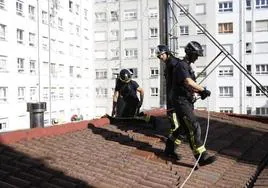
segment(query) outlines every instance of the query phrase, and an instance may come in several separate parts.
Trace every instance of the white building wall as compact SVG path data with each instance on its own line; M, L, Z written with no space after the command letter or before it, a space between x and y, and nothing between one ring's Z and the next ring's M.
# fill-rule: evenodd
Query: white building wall
M117 1L111 2L111 1L95 3L94 9L96 13L101 12L105 12L107 16L106 20L102 22L96 22L95 25L94 32L107 31L107 40L99 42L95 42L95 50L105 50L107 53L107 59L96 60L96 69L106 69L108 73L107 79L96 79L96 87L102 87L107 88L108 92L107 96L101 97L96 95L96 108L98 111L100 117L104 113L110 114L112 110L112 102L113 90L115 86L115 79L112 78L112 69L118 68L118 74L121 68L136 68L138 72L138 78L133 78L145 91L144 102L142 108L145 109L150 109L154 107L159 107L159 96L151 96L151 87L159 88L160 81L159 80L159 76L152 78L150 76L150 68L155 66L159 71L160 64L156 57L149 57L150 48L155 48L159 43L159 17L155 18L149 18L148 11L151 8L156 8L158 11L158 1L141 0L143 1ZM137 19L131 20L124 20L124 14L125 10L137 10ZM133 48L137 49L137 57L129 59L125 57L125 49L129 48ZM124 31L128 29L136 29L136 38L130 39L124 39ZM118 59L112 59L110 55L110 50L114 48L118 48L120 53ZM156 27L158 30L158 36L155 38L150 38L150 27ZM111 11L118 11L119 13L118 21L111 21L110 14ZM111 40L111 30L119 30L119 36L118 40Z
M256 73L256 64L267 64L266 60L268 53L257 53L255 43L268 41L268 27L265 31L259 32L255 31L255 20L267 20L268 12L267 6L262 8L247 10L246 8L245 1L227 1L232 2L233 8L233 12L219 12L219 2L228 2L226 1L216 1L212 0L208 1L188 1L180 0L180 4L189 6L189 12L202 24L206 24L206 28L213 37L222 44L233 44L233 55L242 66L246 68L247 65L251 65L252 75L264 86L268 85L267 73L261 75ZM226 58L220 65L233 65L233 76L220 76L219 73L220 67L217 67L207 78L202 84L208 88L213 93L209 99L209 109L214 111L231 110L235 113L247 113L261 115L268 115L267 96L255 96L256 88L252 82L245 77L233 63ZM206 37L196 36L193 26L189 19L184 16L179 16L178 19L179 20L178 29L180 25L189 25L189 35L183 36L178 36L179 46L185 45L191 40L195 40L206 45L207 56L199 58L195 64L196 72L199 72L220 52ZM233 22L233 33L224 33L222 34L218 32L218 23ZM224 86L229 86L233 87L233 97L222 97L219 92L219 88ZM202 4L202 3L206 4L206 10L204 15L196 15L195 10L196 4ZM225 55L221 55L208 69L205 73L209 73ZM246 42L252 42L253 46L252 53L246 54ZM196 104L197 108L202 109L207 108L207 103L204 101L198 101ZM252 21L252 32L246 32L246 21ZM246 86L252 86L252 96L246 96ZM256 108L264 108L262 114L256 112ZM248 108L251 108L251 112L247 112ZM200 81L201 77L197 80Z
M7 87L6 101L0 101L0 131L7 131L30 128L29 115L26 108L28 102L38 102L40 97L40 102L47 102L47 110L45 113L45 126L51 125L52 119L62 122L69 122L74 113L83 116L85 120L95 117L95 109L91 106L95 106L93 80L94 71L93 52L93 23L92 18L93 6L93 2L88 0L72 1L74 8L79 5L78 13L69 11L69 1L61 0L57 1L60 5L57 9L55 16L55 25L50 27L51 48L49 57L49 51L43 49L43 37L48 37L48 25L42 23L42 11L48 12L48 2L31 0L25 1L18 1L23 3L23 16L16 15L16 0L4 0L4 8L0 8L0 24L6 25L5 35L5 39L0 41L0 57L5 56L7 60L7 65L5 70L0 70L0 87ZM56 99L44 99L44 87L56 88ZM18 73L17 57L24 58L24 73ZM18 102L18 87L25 87L25 99ZM23 44L17 44L17 28L24 30L23 35ZM77 36L73 27L74 34L70 34L70 22L80 27L80 34ZM29 19L28 5L35 6L35 11L34 20ZM35 33L35 47L29 46L29 32ZM55 64L55 70L49 73L49 69L45 67L43 62L49 62L49 59L51 64ZM29 60L36 60L35 70L35 74L31 74ZM70 99L70 87L74 87L76 92L78 93L74 99ZM30 96L30 87L36 87L36 97ZM63 96L63 100L59 100L59 88L64 87ZM70 78L69 69L70 66L74 66L74 76ZM38 26L37 22L38 16L39 15L39 48L40 52L38 57ZM59 29L58 17L63 19L62 31ZM75 53L70 54L70 44L74 44ZM59 65L64 65L64 68L60 74ZM40 62L40 78L38 72L38 62ZM87 19L85 19L84 9L87 9ZM39 4L39 14L36 12ZM49 1L51 5L55 1ZM80 68L80 73L76 71ZM85 40L86 35L88 39Z

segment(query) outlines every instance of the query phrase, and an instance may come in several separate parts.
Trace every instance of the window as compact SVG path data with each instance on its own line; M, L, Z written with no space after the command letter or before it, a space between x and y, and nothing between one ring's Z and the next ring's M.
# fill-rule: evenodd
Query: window
M44 101L48 101L49 97L49 93L48 95L49 91L49 88L47 87L43 87L43 99Z
M233 54L233 44L222 44L223 47L231 54Z
M58 17L58 26L59 30L61 30L62 32L63 28L63 18Z
M72 77L74 76L74 66L69 66L69 76Z
M75 91L74 87L70 87L69 92L70 90L70 98L71 100L75 99Z
M76 35L79 36L80 36L80 26L78 25L76 25Z
M125 57L128 58L137 58L138 54L138 50L136 49L125 49Z
M106 13L104 12L96 12L95 15L96 22L102 22L106 21Z
M8 118L1 118L0 121L0 131L6 131L4 130L8 129Z
M119 34L119 31L117 30L111 30L110 35L111 33L110 40L118 40L119 36L118 38Z
M59 87L59 100L64 100L64 87Z
M264 96L263 92L258 88L260 87L256 87L256 96ZM267 95L268 95L268 91L267 93L268 89L268 86L263 86L262 91L263 89L266 94Z
M107 98L108 96L108 89L107 88L103 88L99 87L101 88L96 88L96 97L99 98Z
M196 28L197 34L204 34L202 30L197 27ZM204 29L206 29L206 24L201 24Z
M73 6L73 1L69 0L69 11L72 12L73 12L73 8L74 4Z
M138 69L136 68L129 68L129 69L132 74L132 78L138 78Z
M256 110L256 115L267 116L268 114L268 107L257 107Z
M189 26L183 25L184 26L180 26L180 35L189 35Z
M124 39L137 39L137 29L125 29L124 32Z
M52 77L56 77L57 76L56 73L56 64L55 63L51 63L50 66L50 72Z
M8 88L6 87L0 86L0 102L6 102L7 100L7 96Z
M95 3L102 3L106 2L106 0L95 0Z
M64 77L64 64L59 64L58 69L59 78L60 77Z
M150 28L150 36L151 38L155 38L158 37L158 28Z
M196 66L197 70L196 76L197 74L198 78L202 78L206 77L207 74L205 70L204 72L204 68L206 67L202 66Z
M79 15L80 9L80 5L76 4L75 7L75 11L76 15Z
M154 87L150 88L150 95L153 96L158 96L159 94L158 88Z
M256 9L267 8L268 8L268 0L256 0Z
M233 113L233 108L231 107L220 107L219 110L221 113Z
M56 99L57 101L57 88L55 87L51 87L51 100L55 101Z
M247 42L246 45L246 53L248 54L252 53L252 43L251 42Z
M246 65L246 69L250 75L252 72L251 65Z
M72 36L74 33L74 24L71 22L69 22L69 32Z
M46 11L42 11L42 23L44 24L48 24L48 13Z
M8 71L7 70L7 56L0 55L0 72Z
M264 42L256 42L255 45L255 52L258 53L268 53L268 42L266 41Z
M37 101L37 88L35 87L30 87L30 101Z
M20 29L17 29L17 43L22 44L23 44L23 35L24 31Z
M119 15L118 17L118 12L116 11L111 11L111 21L118 21Z
M232 12L233 10L233 2L231 1L227 1L225 2L219 2L219 12Z
M233 33L233 23L219 23L218 26L218 32L221 33Z
M267 32L268 30L268 20L256 20L256 23L255 28L256 26L255 31L258 32Z
M42 38L42 46L43 50L48 50L48 38L44 36Z
M252 32L252 26L251 21L246 21L246 32Z
M88 20L88 10L86 9L84 9L84 19L87 20Z
M189 5L183 5L184 9L187 11L189 11ZM184 16L185 15L183 11L180 9L179 15L182 16Z
M31 5L28 6L28 11L29 17L31 20L35 20L35 7Z
M125 10L124 13L124 19L127 20L132 20L137 19L137 10Z
M119 73L119 68L112 68L112 79L116 79L118 77Z
M207 54L205 53L207 53L207 49L206 45L202 45L203 52L203 56L204 58Z
M252 86L246 86L246 96L252 96Z
M150 76L151 78L155 78L159 76L159 69L155 67L151 67L150 70Z
M256 74L267 75L268 75L268 64L257 64L256 67Z
M119 59L119 49L111 49L111 59Z
M6 25L0 24L0 40L6 40Z
M223 87L219 87L219 96L222 97L233 97L233 87L231 86L221 86Z
M247 10L251 10L251 0L246 0L246 8Z
M157 8L149 8L149 18L158 18L158 12Z
M0 9L5 9L5 0L0 0Z
M18 96L18 101L25 101L25 87L18 87L18 93L17 98Z
M30 64L29 68L30 66L30 73L32 74L36 74L36 60L30 60L29 64Z
M96 71L96 79L107 79L107 70L103 69L96 69L95 73Z
M251 107L247 107L246 110L247 115L251 115L252 113L252 108Z
M150 48L149 51L149 57L154 58L156 57L156 48L154 47L155 48Z
M228 65L224 66L219 66L219 76L233 76L233 66L231 65L228 66Z
M196 4L196 13L195 11L196 15L202 15L206 14L206 4Z
M96 50L95 53L95 59L106 59L107 58L106 55L106 51L102 50Z
M16 11L17 15L23 16L23 1L17 0L16 3Z
M35 34L33 33L29 33L29 46L35 46Z
M24 72L24 59L22 58L17 58L17 64L18 72L20 73Z

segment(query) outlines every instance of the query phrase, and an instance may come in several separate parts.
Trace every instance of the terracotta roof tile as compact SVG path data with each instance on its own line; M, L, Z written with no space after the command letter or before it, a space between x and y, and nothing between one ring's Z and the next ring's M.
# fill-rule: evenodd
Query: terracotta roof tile
M162 116L157 121L157 128L153 130L151 125L130 122L110 125L107 118L96 120L80 122L40 129L36 129L0 134L0 187L66 187L92 187L113 188L137 187L142 188L157 187L161 188L168 187L180 187L194 166L195 160L188 144L184 142L175 150L183 156L179 162L165 157L163 153L166 137L168 133L168 121L164 116L164 111L158 110L150 112ZM218 160L214 163L195 170L184 187L255 187L267 186L268 140L268 130L267 123L259 118L255 122L253 117L247 118L238 115L228 116L228 114L211 113L210 126L206 147L210 153L217 154ZM196 111L202 126L202 135L205 135L207 120L207 113Z

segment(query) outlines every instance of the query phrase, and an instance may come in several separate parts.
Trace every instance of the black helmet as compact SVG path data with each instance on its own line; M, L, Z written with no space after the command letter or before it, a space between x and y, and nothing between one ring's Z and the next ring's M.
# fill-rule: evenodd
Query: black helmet
M203 51L202 47L199 43L195 41L192 41L188 43L185 48L185 52L188 56L189 55L195 54L199 56L203 56Z
M131 74L130 70L126 69L122 69L119 74L119 79L123 82L128 83L131 79L132 72Z
M161 44L156 47L156 52L155 52L158 58L159 58L160 55L164 53L170 53L169 48L168 50L168 46Z

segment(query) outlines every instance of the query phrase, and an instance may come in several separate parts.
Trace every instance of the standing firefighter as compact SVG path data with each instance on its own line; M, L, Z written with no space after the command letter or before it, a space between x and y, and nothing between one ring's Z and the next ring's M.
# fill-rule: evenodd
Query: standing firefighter
M206 150L203 142L201 138L201 128L199 122L198 122L193 110L194 108L193 104L195 100L194 94L196 93L200 95L202 100L209 96L211 92L205 88L200 85L196 83L195 78L194 72L191 67L190 64L195 62L198 58L198 56L203 56L203 50L200 44L195 41L190 41L185 48L186 55L182 61L176 65L175 69L173 73L173 77L174 81L172 87L173 91L172 100L175 108L176 114L182 127L183 127L187 135L188 140L191 148L196 159L201 155L199 162L199 166L210 164L216 160L216 156L209 156ZM167 141L165 150L169 153L176 155L174 148L174 142L180 133L176 129L169 137Z
M127 69L122 69L119 74L119 78L116 80L115 93L114 91L113 101L112 116L121 117L134 117L139 110L143 102L144 94L144 90L139 86L137 82L131 79L132 73ZM137 92L141 93L140 94L140 101L137 95Z
M182 131L177 119L172 102L172 91L173 75L173 71L175 67L181 60L173 56L167 46L160 44L162 45L158 45L156 49L156 53L157 57L165 63L165 67L164 74L166 82L166 93L167 97L166 98L167 110L167 114L171 124L170 134L172 134L175 130L180 129L178 130ZM179 136L178 136L175 142L176 145L179 145L181 142L182 135L181 135ZM174 153L164 152L168 155L172 155Z

